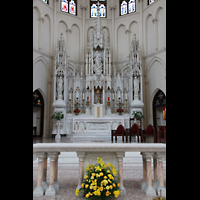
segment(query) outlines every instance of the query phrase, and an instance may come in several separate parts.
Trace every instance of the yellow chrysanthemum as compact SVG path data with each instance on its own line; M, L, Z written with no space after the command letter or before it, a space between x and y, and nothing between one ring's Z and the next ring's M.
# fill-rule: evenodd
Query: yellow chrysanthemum
M104 179L107 179L107 176L104 176Z
M113 183L113 187L116 187L115 183Z
M81 187L84 188L84 183L83 184L82 182Z
M95 176L97 174L93 173L92 172L92 176Z
M97 188L97 186L95 186L94 185L93 190L96 190Z
M111 184L110 187L111 191L113 188L113 186Z
M85 197L87 198L91 195L88 194L87 193Z
M110 173L110 170L107 170L107 173Z
M120 184L120 183L118 183L117 185L119 188Z
M101 195L101 193L99 189L97 189L94 193L93 191L94 195L99 196Z
M85 188L88 188L90 186L87 184L86 183Z
M111 194L108 190L106 193L106 196L109 196Z
M103 191L103 187L102 186L98 189L101 191Z
M107 187L106 185L106 190L109 190L110 188L109 184Z
M88 175L86 175L85 174L84 179L88 179Z
M98 175L103 176L103 172L99 172L101 173Z
M76 196L80 195L79 194L79 190L77 188L76 190Z
M121 191L117 190L119 191L114 191L113 193L115 197L118 197L119 196L119 192Z
M91 176L91 179L94 179L94 176Z

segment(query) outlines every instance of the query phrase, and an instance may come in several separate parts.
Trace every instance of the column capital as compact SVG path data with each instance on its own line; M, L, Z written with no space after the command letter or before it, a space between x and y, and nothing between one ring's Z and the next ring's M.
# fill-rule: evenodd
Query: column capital
M79 157L79 161L84 161L85 156L85 152L76 152L78 157Z
M158 21L155 17L153 20L152 18L152 23L154 24Z
M55 160L59 158L58 157L60 153L61 152L48 152L48 156L50 159L50 161L57 161Z
M109 9L114 11L114 9L115 11L117 6L116 5L111 5L110 4Z
M46 157L47 159L47 153L45 152L36 152L36 156L38 159L38 161L43 161Z
M164 159L165 153L161 152L157 152L156 155L156 159L157 157L158 161L163 161Z
M141 154L144 160L145 158L146 160L147 161L151 161L152 156L153 158L154 152L141 152Z
M80 8L83 10L87 10L87 5L80 5Z
M116 152L116 155L118 159L118 161L123 161L123 157L125 157L125 152Z
M127 33L131 33L132 32L128 29L125 30L126 35Z

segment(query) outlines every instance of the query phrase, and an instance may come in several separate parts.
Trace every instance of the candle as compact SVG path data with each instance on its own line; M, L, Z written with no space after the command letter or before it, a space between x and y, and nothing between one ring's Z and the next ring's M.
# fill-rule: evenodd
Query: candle
M69 93L69 98L71 101L71 93Z
M127 93L125 93L125 99L127 99Z
M89 99L89 97L87 97L87 102Z
M110 99L110 97L108 97L108 102Z
M114 101L114 93L112 93L112 98Z

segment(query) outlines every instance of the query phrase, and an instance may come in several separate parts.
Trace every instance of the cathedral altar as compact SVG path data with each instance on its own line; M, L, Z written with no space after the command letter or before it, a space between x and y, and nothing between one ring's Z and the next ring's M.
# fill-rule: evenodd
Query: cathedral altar
M119 68L112 62L112 58L109 41L109 38L105 38L100 19L98 2L97 5L97 16L92 37L88 39L85 58L85 64L78 67L67 62L66 45L62 33L57 43L54 72L54 102L53 104L54 112L61 112L65 115L58 128L58 126L54 120L52 134L58 134L58 129L60 134L75 135L78 133L90 133L94 135L100 132L104 132L110 135L111 130L116 130L117 126L121 124L126 128L129 128L129 120L132 115L133 111L138 111L143 113L143 95L141 59L139 46L139 42L136 38L135 33L131 46L129 55L129 62ZM120 112L119 113L119 108L124 111Z

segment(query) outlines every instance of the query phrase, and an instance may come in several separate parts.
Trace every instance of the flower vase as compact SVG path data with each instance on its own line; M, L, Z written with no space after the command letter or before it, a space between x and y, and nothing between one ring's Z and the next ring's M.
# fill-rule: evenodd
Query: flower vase
M121 115L121 112L119 112L119 115Z
M74 114L78 115L78 112L77 112Z

